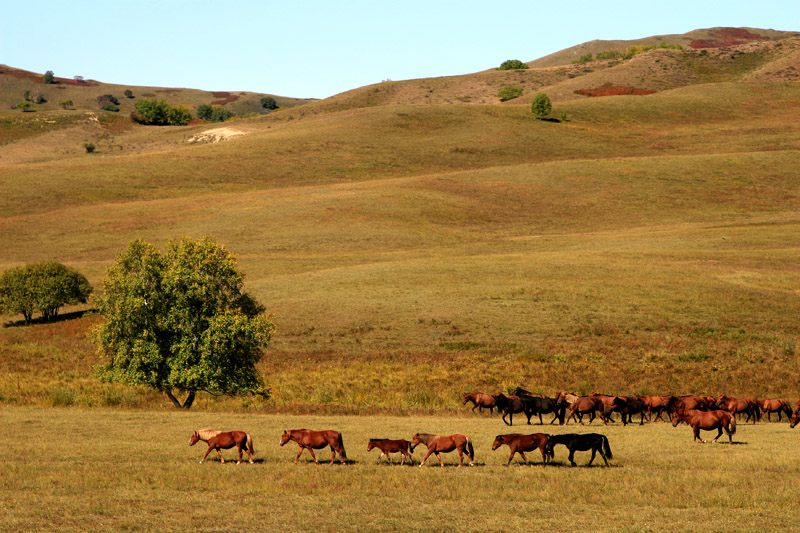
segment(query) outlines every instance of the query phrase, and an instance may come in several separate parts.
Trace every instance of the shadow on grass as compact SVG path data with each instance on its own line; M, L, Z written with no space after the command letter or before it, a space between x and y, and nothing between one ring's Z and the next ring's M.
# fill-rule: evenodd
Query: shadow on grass
M571 466L568 462L554 461L547 464L547 468L555 467L558 468L600 468L604 469L611 468L623 468L623 466L615 463L611 463L607 466L603 463L601 458L599 465L596 460L590 465L583 463L578 462L576 467Z
M91 315L96 313L97 309L94 308L90 309L60 314L48 320L43 317L34 318L30 323L26 323L24 320L19 320L6 322L3 326L8 328L13 327L21 327L45 324L49 324L78 319Z

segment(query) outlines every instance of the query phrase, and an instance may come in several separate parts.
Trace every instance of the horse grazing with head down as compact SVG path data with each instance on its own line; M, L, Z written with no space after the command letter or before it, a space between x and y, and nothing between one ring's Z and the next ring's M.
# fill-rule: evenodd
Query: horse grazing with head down
M800 408L794 412L791 416L790 421L790 428L794 428L799 422L800 424Z
M391 464L391 458L390 453L397 452L401 453L401 466L407 456L413 466L413 457L409 451L411 444L409 441L401 439L400 440L380 439L370 439L368 443L367 450L369 453L373 448L377 448L382 452L378 458L378 463L379 465L383 456L387 456L387 461Z
M577 466L574 460L574 455L575 451L591 451L592 455L587 465L590 466L595 458L596 454L599 453L607 466L610 466L607 459L613 459L613 457L607 437L604 435L595 433L581 434L570 433L572 434L552 435L548 439L546 451L552 459L554 456L554 448L557 444L561 444L567 447L570 453L569 458L571 466Z
M707 441L699 437L700 430L718 430L718 435L714 438L713 442L717 442L722 434L724 429L729 437L729 443L732 443L732 437L736 430L736 419L730 412L721 410L710 411L691 410L687 411L679 411L674 414L672 420L673 428L682 422L685 422L692 427L694 434L694 442L700 439L703 444Z
M481 412L487 408L490 410L490 414L493 414L493 410L495 407L495 396L488 394L477 392L469 392L463 394L463 401L462 405L466 405L466 403L471 402L473 403L472 411L474 412L477 407Z
M238 459L237 464L241 464L243 449L247 451L249 463L253 464L252 457L254 451L251 437L248 433L240 431L225 432L207 429L195 430L191 436L189 445L192 446L199 441L203 441L208 443L208 448L200 462L201 465L212 450L216 450L219 456L221 464L225 462L220 449L229 449L236 446L238 450Z
M529 452L538 448L542 456L542 466L546 464L550 456L547 454L546 447L549 435L541 433L529 434L531 435L517 434L497 435L492 446L493 451L504 445L508 445L511 453L507 465L508 467L511 463L515 454L519 453L526 464L530 465L524 452Z
M756 401L762 414L766 413L768 417L768 421L771 421L771 413L777 413L778 415L779 423L781 420L782 414L786 414L787 418L791 418L792 414L792 410L788 402L780 399L757 399Z
M313 449L322 449L330 446L332 454L330 464L333 465L338 451L340 464L344 464L347 458L343 443L341 432L330 430L316 431L305 429L294 429L292 430L285 430L280 441L281 447L291 440L298 443L299 449L293 464L296 464L304 450L308 450L317 465L318 461L314 453Z
M410 449L412 453L415 447L421 443L426 445L428 449L427 453L419 466L422 467L431 454L435 454L442 467L444 466L440 453L447 453L456 450L460 457L459 468L463 465L465 449L469 459L469 466L474 466L474 451L472 440L467 436L461 434L457 434L446 436L424 433L416 433L412 439Z

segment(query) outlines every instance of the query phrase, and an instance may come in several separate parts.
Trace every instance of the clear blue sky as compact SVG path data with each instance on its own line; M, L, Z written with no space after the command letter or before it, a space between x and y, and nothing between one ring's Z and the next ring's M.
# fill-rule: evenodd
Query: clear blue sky
M470 73L495 67L508 58L528 61L592 39L631 39L718 26L748 27L800 31L800 0L698 2L594 1L519 2L407 0L403 2L306 0L301 2L176 0L141 1L37 0L31 5L11 0L0 0L0 63L41 73L52 69L60 78L78 75L108 83L217 90L242 90L287 96L320 98L387 79L397 80Z

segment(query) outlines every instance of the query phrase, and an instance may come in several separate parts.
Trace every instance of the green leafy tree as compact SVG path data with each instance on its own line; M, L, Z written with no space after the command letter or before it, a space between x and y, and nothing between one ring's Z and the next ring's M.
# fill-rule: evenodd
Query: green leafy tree
M523 88L519 86L505 86L498 90L497 95L501 101L506 101L517 98L523 94Z
M36 306L34 291L30 278L27 267L23 266L18 266L5 271L0 277L0 311L9 314L13 314L22 313L26 323L31 323Z
M22 110L22 112L28 112L33 111L33 106L35 105L31 102L25 101L18 104L17 103L17 108Z
M54 74L55 73L51 70L47 70L43 77L43 83L48 84L55 84L56 82Z
M63 100L59 102L59 105L65 110L70 108L74 105L72 100Z
M137 122L147 125L186 125L191 121L192 115L185 109L179 106L173 106L163 100L147 99L136 101L135 110L131 117Z
M197 107L196 111L197 117L206 120L213 122L222 122L236 115L231 111L222 106L216 105L202 104Z
M27 324L31 321L34 311L38 310L46 320L54 319L62 306L86 302L93 289L85 277L77 271L56 261L46 261L13 268L5 272L0 278L0 308L9 313L22 313Z
M260 102L262 106L263 107L267 109L273 110L278 108L277 102L274 98L267 96L269 97L265 97L261 98Z
M165 393L177 408L190 408L198 391L220 394L267 393L255 367L274 330L274 325L262 306L243 291L243 277L237 270L235 257L210 238L195 240L187 237L178 242L170 242L163 254L142 240L133 241L109 269L104 284L104 296L98 300L99 311L106 319L95 331L100 353L109 359L100 369L101 377L108 381L148 386ZM175 394L187 394L182 404Z
M530 67L521 61L516 59L511 60L507 60L503 62L497 70L512 70L527 69Z
M552 109L552 105L550 100L548 96L544 93L537 93L532 103L531 108L532 112L538 119L542 119L546 117L551 113Z

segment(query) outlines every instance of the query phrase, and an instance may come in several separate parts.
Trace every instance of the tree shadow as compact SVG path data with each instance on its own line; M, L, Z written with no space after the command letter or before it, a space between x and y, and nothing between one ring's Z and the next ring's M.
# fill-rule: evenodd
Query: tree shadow
M97 313L97 308L86 309L86 310L76 311L60 314L47 320L43 317L39 317L32 319L30 323L26 323L24 319L14 321L10 321L3 324L3 327L9 328L31 326L45 324L51 324L66 321L78 319Z

